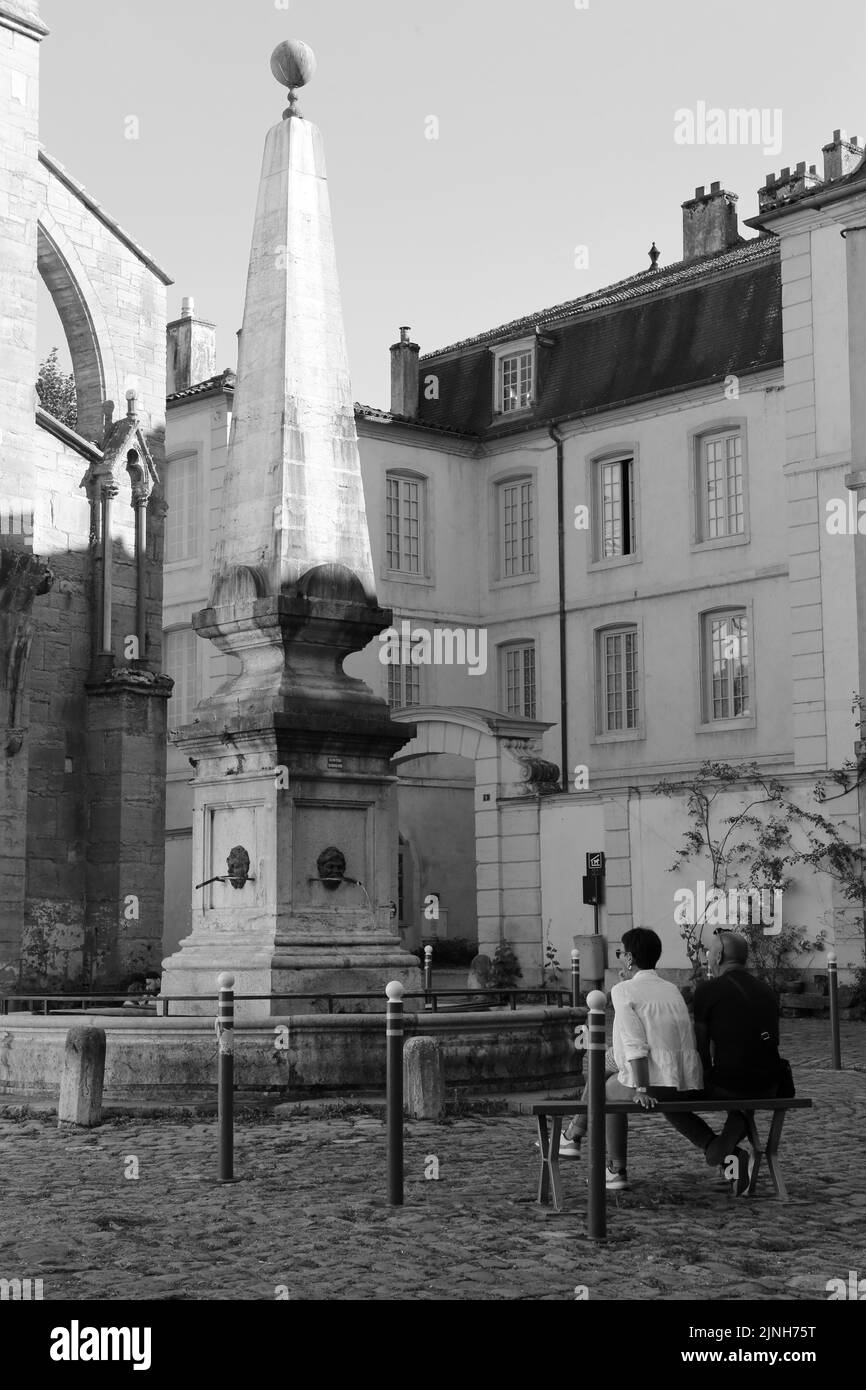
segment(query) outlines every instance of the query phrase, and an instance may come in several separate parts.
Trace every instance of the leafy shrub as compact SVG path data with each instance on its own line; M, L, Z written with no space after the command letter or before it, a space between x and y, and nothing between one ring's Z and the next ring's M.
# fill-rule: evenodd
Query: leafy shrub
M517 986L517 982L522 976L522 969L518 959L510 943L503 940L498 945L493 955L490 982L492 988L512 988Z

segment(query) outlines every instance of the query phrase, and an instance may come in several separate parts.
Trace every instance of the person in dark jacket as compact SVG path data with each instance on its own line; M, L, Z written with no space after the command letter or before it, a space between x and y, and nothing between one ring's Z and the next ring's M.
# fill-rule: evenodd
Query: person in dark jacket
M694 998L694 1022L697 1048L704 1067L704 1096L711 1099L742 1098L774 1098L778 1093L781 1065L779 1054L779 1005L772 989L747 971L748 944L744 937L730 931L717 931L708 953L709 979L698 984ZM704 1153L708 1165L720 1165L732 1156L738 1159L736 1185L738 1195L748 1188L753 1163L746 1151L738 1147L747 1132L745 1116L739 1111L730 1111L718 1135L701 1116L691 1113L665 1115L669 1122Z

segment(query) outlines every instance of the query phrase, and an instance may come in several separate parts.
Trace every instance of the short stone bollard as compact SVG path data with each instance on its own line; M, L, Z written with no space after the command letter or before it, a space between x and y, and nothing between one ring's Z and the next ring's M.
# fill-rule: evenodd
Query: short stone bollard
M75 1027L69 1029L66 1035L65 1051L58 1107L58 1124L71 1124L83 1127L93 1127L101 1124L103 1085L106 1049L105 1029L92 1027Z
M404 1096L404 1107L410 1117L419 1119L438 1120L443 1117L445 1110L445 1088L443 1059L439 1045L434 1039L426 1037L413 1037L405 1042L403 1050Z

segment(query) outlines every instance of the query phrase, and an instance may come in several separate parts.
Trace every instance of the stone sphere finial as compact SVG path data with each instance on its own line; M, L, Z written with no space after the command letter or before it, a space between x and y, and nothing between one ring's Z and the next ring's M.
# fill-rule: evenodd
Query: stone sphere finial
M301 114L297 106L296 89L308 84L315 74L317 63L312 49L301 40L290 39L282 42L274 49L270 61L271 72L279 84L289 89L289 106L283 114L284 119Z

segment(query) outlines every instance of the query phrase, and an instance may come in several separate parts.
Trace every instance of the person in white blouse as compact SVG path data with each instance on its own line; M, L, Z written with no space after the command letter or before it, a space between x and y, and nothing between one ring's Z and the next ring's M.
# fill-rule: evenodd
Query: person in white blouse
M659 936L649 928L636 928L625 933L622 938L623 962L629 976L613 987L610 997L614 1006L613 1045L608 1054L607 1099L619 1101L630 1100L645 1109L653 1109L657 1101L685 1098L703 1087L703 1071L687 1006L678 987L659 976L655 969L663 948ZM607 1187L611 1190L627 1189L627 1114L606 1115ZM576 1156L586 1128L586 1116L577 1116L568 1128L560 1151L563 1156Z

